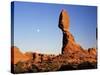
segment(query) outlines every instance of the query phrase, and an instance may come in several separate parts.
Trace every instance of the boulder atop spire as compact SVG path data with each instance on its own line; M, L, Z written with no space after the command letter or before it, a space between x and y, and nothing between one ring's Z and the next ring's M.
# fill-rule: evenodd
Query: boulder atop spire
M69 16L67 12L63 9L60 14L59 19L59 25L58 25L61 30L62 30L63 34L63 40L62 53L63 54L73 53L74 52L81 51L82 47L75 42L74 36L70 33L69 28L70 27L69 20Z
M65 32L69 30L69 16L67 12L63 9L60 14L59 19L59 26L62 30L63 31Z

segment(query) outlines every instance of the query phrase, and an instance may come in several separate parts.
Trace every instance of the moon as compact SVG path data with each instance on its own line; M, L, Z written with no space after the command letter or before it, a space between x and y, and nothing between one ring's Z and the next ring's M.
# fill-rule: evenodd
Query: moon
M35 30L38 32L40 32L40 29Z

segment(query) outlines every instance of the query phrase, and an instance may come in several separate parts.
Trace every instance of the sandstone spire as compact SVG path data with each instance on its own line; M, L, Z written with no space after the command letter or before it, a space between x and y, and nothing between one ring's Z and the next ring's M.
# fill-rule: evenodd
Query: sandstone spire
M70 27L69 21L69 17L68 13L64 10L62 10L59 17L59 25L58 25L61 30L62 30L63 34L63 41L62 54L66 54L71 53L82 50L81 46L80 46L77 44L76 43L73 36L69 31L69 25Z

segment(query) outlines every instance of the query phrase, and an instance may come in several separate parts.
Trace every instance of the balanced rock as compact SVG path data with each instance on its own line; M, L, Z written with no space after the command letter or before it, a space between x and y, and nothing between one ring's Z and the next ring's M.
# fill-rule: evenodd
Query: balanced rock
M72 34L70 33L69 29L70 23L69 25L70 20L69 22L69 17L68 13L64 10L62 10L59 17L59 25L58 25L61 30L62 30L63 34L63 41L62 54L66 54L71 53L82 50L82 47L76 43L74 38Z
M63 32L64 32L69 30L69 18L68 13L64 10L62 10L59 17L59 28L61 28Z

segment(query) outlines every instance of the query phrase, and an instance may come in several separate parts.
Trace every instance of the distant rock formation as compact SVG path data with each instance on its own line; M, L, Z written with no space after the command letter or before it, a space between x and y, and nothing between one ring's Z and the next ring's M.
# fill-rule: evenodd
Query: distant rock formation
M11 51L11 63L14 64L18 63L19 62L27 62L29 60L33 60L35 64L36 63L41 63L42 61L46 61L51 60L56 56L54 55L50 54L52 55L38 53L33 52L29 52L23 53L20 51L20 49L15 46L12 46Z
M94 55L96 56L97 52L96 54L96 49L94 48L89 48L88 50L89 54Z
M24 62L30 59L29 58L29 57L25 55L21 52L20 52L19 48L15 47L17 46L12 46L11 49L11 63L14 64L18 63L20 61Z

